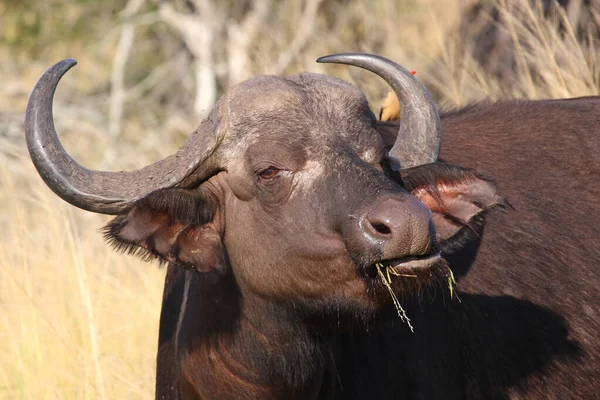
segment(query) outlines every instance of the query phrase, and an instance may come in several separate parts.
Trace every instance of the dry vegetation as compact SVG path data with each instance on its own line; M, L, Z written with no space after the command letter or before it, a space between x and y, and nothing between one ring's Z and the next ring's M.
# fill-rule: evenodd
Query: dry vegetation
M102 2L75 0L5 0L0 3L0 221L0 396L7 399L92 399L153 398L154 362L163 271L107 249L98 230L107 219L66 206L45 187L34 171L24 147L22 121L28 95L39 75L55 61L71 56L80 62L60 86L55 104L57 127L68 150L87 167L114 169L137 167L174 151L226 87L248 77L265 73L324 72L338 75L364 88L376 110L386 89L381 80L359 70L313 63L318 56L341 51L365 51L385 55L418 72L440 104L458 105L482 98L524 97L529 98L566 97L599 94L598 47L600 8L596 0L570 0L567 7L544 13L540 2L502 0L488 1L475 12L467 12L475 1L455 0L322 0L190 1L116 0ZM482 39L492 26L500 29L499 47L481 50ZM460 23L467 14L468 24Z

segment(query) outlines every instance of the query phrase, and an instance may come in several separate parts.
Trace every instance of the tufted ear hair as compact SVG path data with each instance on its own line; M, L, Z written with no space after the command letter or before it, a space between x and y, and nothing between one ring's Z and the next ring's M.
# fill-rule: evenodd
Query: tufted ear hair
M499 208L504 208L509 204L504 198L497 194L497 189L493 181L476 173L472 170L458 167L441 162L437 162L401 171L401 177L404 187L408 190L432 211L434 224L436 228L437 238L442 244L451 244L454 240L469 234L479 235L483 227L483 217L488 210Z
M141 256L145 260L156 258L163 262L170 262L187 269L193 269L204 272L216 271L225 271L225 252L220 233L215 224L215 219L218 209L218 201L204 191L175 188L165 188L151 193L136 202L110 222L104 229L105 238L118 250Z

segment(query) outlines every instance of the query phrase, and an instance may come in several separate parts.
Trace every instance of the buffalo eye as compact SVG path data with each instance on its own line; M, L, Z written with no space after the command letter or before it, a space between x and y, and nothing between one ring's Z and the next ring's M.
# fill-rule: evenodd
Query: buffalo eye
M271 166L258 172L258 175L261 180L266 181L271 181L277 177L279 175L280 171L278 168L274 167Z

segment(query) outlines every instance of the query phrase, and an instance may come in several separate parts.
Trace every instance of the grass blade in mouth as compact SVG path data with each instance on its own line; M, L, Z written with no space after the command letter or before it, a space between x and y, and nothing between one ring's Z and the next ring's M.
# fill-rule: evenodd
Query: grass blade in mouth
M391 296L399 317L403 322L406 322L412 332L414 333L414 329L405 311L401 305L391 286L391 279L389 271L392 268L388 266L386 268L386 274L383 273L382 269L384 265L380 263L376 263L376 268L379 275L384 285L388 290ZM392 273L396 275L396 273L392 269ZM397 274L398 275L402 274Z
M404 322L406 322L412 332L414 332L413 327L405 311L401 305L396 295L391 286L391 275L400 277L417 278L417 275L413 274L401 274L394 270L391 266L380 263L375 264L379 276L382 282L389 292L400 319ZM456 285L456 281L452 271L449 267L447 269L448 273L446 277L451 300L455 295L454 286ZM381 270L385 268L385 273Z
M391 280L390 273L395 276L404 277L416 278L418 276L414 274L402 274L395 271L392 267L388 265L386 268L386 272L387 278L388 283L391 283Z

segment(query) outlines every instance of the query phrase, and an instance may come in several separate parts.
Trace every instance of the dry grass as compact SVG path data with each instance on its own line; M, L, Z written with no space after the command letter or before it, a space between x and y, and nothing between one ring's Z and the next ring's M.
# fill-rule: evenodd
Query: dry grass
M153 398L154 365L163 271L108 250L97 231L105 218L75 210L62 202L36 178L29 183L14 180L14 175L5 168L0 168L2 216L2 239L0 249L0 386L0 399L118 399ZM35 175L28 159L19 158L28 176Z
M111 1L113 11L101 9L100 2L38 2L27 0L34 5L15 14L31 21L31 12L40 9L42 15L54 15L37 36L19 38L17 24L7 23L0 32L6 42L14 40L18 47L0 44L0 77L5 84L0 85L0 356L0 399L90 399L153 398L154 366L163 271L112 251L103 242L98 231L107 218L76 210L62 202L46 188L32 168L22 140L22 119L28 93L43 70L56 60L70 56L81 61L57 91L57 126L68 150L89 167L133 168L170 153L199 121L194 105L195 79L193 52L186 51L184 39L160 20L160 14L154 2ZM472 1L453 0L395 1L309 1L319 9L313 22L297 27L298 23L315 11L291 0L279 2L269 10L270 23L253 26L254 41L240 44L248 57L240 70L234 70L227 49L236 49L236 43L227 43L222 30L217 32L220 45L214 54L216 87L219 91L243 77L268 72L292 73L306 70L336 74L363 87L377 109L386 87L378 78L355 69L313 63L318 56L339 51L368 51L388 56L417 71L440 103L458 105L477 99L511 97L540 98L598 94L597 27L587 35L596 42L591 46L576 37L574 23L564 13L550 20L541 19L539 9L521 1L498 0L508 41L517 50L510 86L485 69L468 54L473 38L456 35L460 14ZM126 62L113 63L123 32L129 32L132 25L136 35ZM242 28L253 25L227 13L228 1L218 11ZM69 28L83 22L85 35L71 38ZM128 3L135 14L128 22L122 11ZM6 2L0 5L0 18L9 10ZM121 84L116 96L110 82ZM125 65L119 76L112 66ZM114 135L105 139L110 124ZM184 1L173 1L179 11ZM232 27L231 38L240 37ZM559 22L566 28L559 35Z

